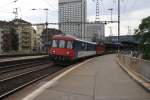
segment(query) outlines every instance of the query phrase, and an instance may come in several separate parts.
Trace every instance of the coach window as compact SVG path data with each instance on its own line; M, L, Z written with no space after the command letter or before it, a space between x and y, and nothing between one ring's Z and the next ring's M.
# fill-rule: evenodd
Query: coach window
M52 45L52 47L57 47L58 41L59 40L53 40Z
M82 43L82 49L85 50L87 49L87 44L86 43Z
M69 41L67 43L67 48L71 48L70 49L72 48L72 43L73 42Z
M59 48L65 48L65 41L64 40L60 40L59 43Z

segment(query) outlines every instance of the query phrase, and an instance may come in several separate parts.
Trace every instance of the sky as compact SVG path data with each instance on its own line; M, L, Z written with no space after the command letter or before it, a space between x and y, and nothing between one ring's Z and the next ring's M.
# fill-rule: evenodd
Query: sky
M14 8L18 8L19 18L21 17L23 19L32 23L45 23L45 18L46 20L45 14L46 16L45 11L44 11L40 9L47 8L49 9L48 16L48 21L53 23L54 22L58 22L58 0L1 0L0 7L0 20L10 21L11 20L15 17L13 13L12 13ZM121 35L133 34L135 29L137 29L139 24L141 23L142 19L148 16L150 16L150 0L120 0L121 2ZM119 0L99 0L100 6L100 20L103 21L109 21L110 19L110 11L107 9L112 8L113 8L113 20L117 21L117 1ZM90 21L95 21L95 15L96 3L93 1L95 0L87 0L87 20ZM112 23L114 24L107 24L105 30L106 37L110 35L110 27L112 27L112 31L113 35L117 35L117 23ZM32 11L34 10L30 10L34 8L39 9L34 11ZM57 26L52 26L52 25L48 27L56 28L55 27ZM128 32L128 27L129 27L131 31ZM13 2L16 1L18 2Z

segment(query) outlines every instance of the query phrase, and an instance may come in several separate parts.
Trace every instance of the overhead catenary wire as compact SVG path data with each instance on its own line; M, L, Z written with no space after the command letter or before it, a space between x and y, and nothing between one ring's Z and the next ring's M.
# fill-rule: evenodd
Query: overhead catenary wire
M19 0L14 0L6 4L0 6L0 8L5 8L12 4L17 2Z

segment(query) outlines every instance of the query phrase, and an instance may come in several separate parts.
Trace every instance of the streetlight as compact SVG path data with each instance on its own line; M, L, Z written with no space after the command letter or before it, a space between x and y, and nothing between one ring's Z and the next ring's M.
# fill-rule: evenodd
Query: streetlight
M48 11L49 9L48 8L40 9L42 8L38 9L32 8L34 9L30 9L34 11L37 10L44 10L45 11L46 19L45 26L46 24L46 30L48 27Z
M42 8L38 9L32 8L34 9L30 9L34 11L37 10L44 10L45 12L45 17L46 15L45 19L46 17L45 27L46 25L45 30L45 39L44 43L47 44L48 44L49 37L48 36L48 29L47 31L48 27L48 11L49 9L48 8L40 9ZM47 48L46 49L47 51Z
M46 28L46 32L47 34L48 22L48 10L50 9L46 8L42 9L38 9L32 8L34 9L30 9L34 11L37 10L44 10L45 12L45 14L46 18L45 16L46 20L45 24Z
M46 8L42 10L45 10L46 14L46 30L48 27L48 8Z

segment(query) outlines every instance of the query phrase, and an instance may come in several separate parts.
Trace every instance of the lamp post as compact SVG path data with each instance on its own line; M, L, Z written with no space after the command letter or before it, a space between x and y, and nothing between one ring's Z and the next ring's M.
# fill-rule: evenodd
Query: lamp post
M44 10L45 12L45 17L46 15L45 19L46 17L46 23L45 21L46 30L48 27L48 11L49 9L48 8L40 9L42 8L38 9L32 8L34 9L30 9L34 11L37 10Z
M45 26L46 24L46 30L48 27L48 8L46 8L42 10L45 10L46 14L46 21Z
M48 11L49 9L48 8L40 9L42 8L38 9L32 8L34 9L30 9L34 11L37 10L44 10L45 12L45 17L46 15L45 19L46 17L45 28L45 39L44 44L48 45L46 44L48 44L48 38L49 40L48 33L48 29L47 31L48 27ZM47 47L43 50L45 50L46 48L46 52L47 51Z

